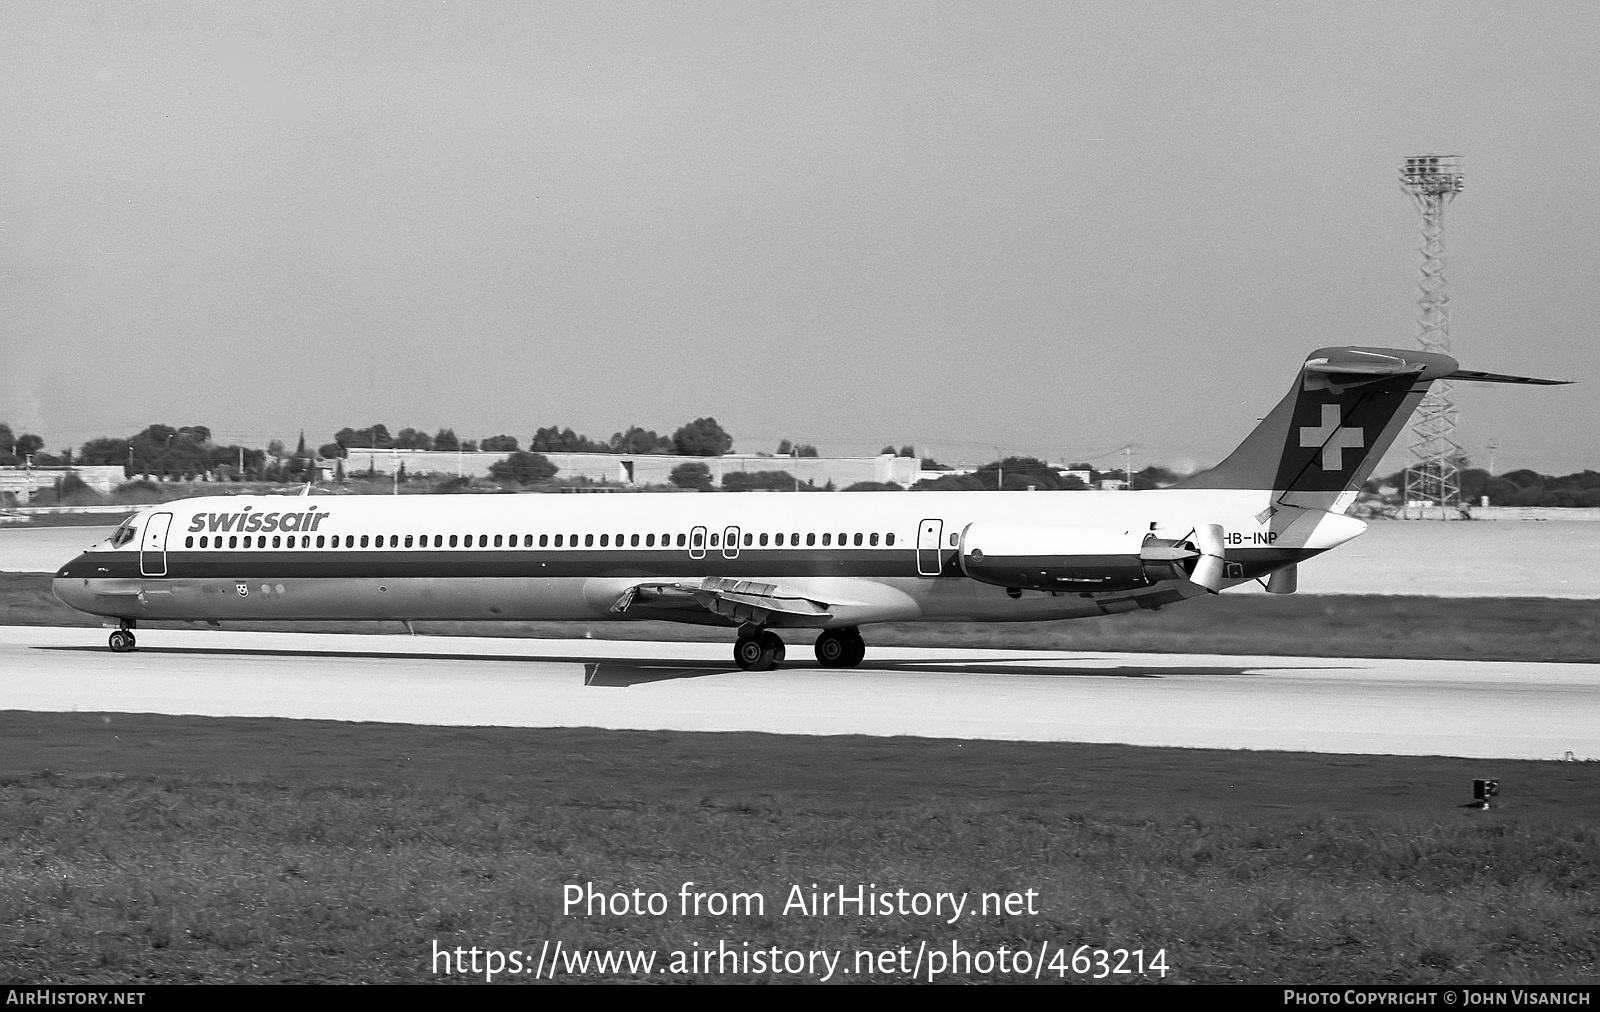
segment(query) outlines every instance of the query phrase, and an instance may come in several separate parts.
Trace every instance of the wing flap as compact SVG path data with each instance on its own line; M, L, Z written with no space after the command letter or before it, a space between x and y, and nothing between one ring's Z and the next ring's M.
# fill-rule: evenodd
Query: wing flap
M777 584L710 577L699 581L689 581L635 584L623 591L610 608L611 613L645 617L670 618L673 611L709 612L735 623L751 622L789 626L824 625L833 615L827 603L796 594L785 594Z

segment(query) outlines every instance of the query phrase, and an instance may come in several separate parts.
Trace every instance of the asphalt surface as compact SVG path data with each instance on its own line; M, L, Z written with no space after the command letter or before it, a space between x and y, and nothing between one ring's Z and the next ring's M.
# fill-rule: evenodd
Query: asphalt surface
M0 626L0 709L277 717L463 726L581 727L964 738L1487 758L1600 759L1600 666L1572 664L875 648L858 670L822 669L800 651L780 670L756 674L737 671L724 644L378 636L141 629L137 653L111 654L103 630Z

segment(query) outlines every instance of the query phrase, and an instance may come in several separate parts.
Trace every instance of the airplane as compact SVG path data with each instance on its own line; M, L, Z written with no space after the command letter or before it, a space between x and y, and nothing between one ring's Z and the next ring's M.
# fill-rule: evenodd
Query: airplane
M1469 371L1444 354L1348 346L1317 349L1302 364L1288 393L1222 463L1165 489L1116 492L1048 491L863 492L844 495L619 495L229 496L186 499L145 508L57 572L52 591L74 609L116 620L110 650L131 651L139 621L382 620L663 620L736 628L734 663L746 671L768 671L786 659L781 631L819 629L814 652L822 667L853 668L865 658L862 625L884 622L1055 620L1163 607L1258 580L1272 593L1294 593L1299 564L1357 537L1367 526L1344 513L1434 381L1553 385L1559 381Z

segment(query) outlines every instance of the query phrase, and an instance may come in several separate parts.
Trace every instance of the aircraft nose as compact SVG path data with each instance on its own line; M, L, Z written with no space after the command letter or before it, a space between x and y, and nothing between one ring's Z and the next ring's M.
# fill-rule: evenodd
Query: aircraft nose
M93 596L88 589L86 580L80 577L58 577L52 581L52 591L58 600L77 610L89 611Z

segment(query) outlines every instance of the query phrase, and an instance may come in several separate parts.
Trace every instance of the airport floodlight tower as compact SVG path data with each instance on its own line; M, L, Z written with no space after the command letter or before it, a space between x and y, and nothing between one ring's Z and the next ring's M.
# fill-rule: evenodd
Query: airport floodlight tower
M1418 308L1420 350L1449 354L1449 290L1444 271L1443 209L1464 187L1460 156L1432 154L1406 157L1400 171L1401 188L1410 195L1422 215L1422 240ZM1455 438L1457 414L1450 382L1437 381L1423 399L1412 418L1411 463L1405 471L1405 503L1428 503L1447 509L1460 508L1460 447Z

